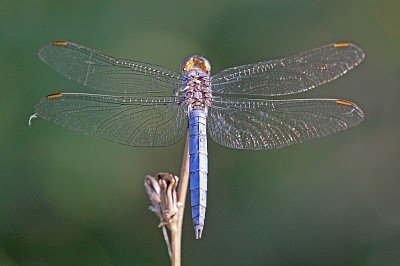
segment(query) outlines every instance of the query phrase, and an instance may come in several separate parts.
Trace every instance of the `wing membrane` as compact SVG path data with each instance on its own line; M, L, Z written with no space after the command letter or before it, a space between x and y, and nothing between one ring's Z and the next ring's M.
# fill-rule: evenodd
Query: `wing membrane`
M235 67L224 70L212 77L213 93L252 95L268 96L285 95L292 94L308 90L312 88L330 81L344 74L362 61L364 57L363 51L358 47L349 43L331 44L305 52L304 53L283 59L273 60Z
M208 131L213 140L220 144L231 148L244 149L266 149L277 148L328 135L348 128L354 126L363 120L364 115L361 109L353 103L344 100L328 99L312 99L278 100L222 99L215 98L209 109L208 124Z
M158 97L149 98L145 99L125 96L115 96L77 93L62 93L48 96L40 101L35 109L37 115L62 126L68 128L90 135L100 137L118 143L133 146L150 147L154 147L171 145L179 141L184 135L188 126L186 108L178 106L175 97L166 98Z
M181 78L178 73L170 69L163 67L146 63L115 58L84 46L68 42L56 41L40 49L39 54L40 59L54 69L63 75L84 85L103 91L126 94L157 95L169 96L173 95L173 90L181 86Z

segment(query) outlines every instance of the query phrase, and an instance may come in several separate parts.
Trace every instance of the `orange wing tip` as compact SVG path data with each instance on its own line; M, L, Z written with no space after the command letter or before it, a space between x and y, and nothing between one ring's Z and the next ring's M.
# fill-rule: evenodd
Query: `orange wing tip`
M53 41L52 44L56 46L67 46L68 44L68 42L64 41Z
M350 106L354 106L353 105L351 102L344 100L336 100L337 105L338 104Z
M334 48L343 47L347 47L351 44L349 43L335 43L334 46Z
M63 96L62 93L54 93L56 94L51 94L46 96L47 99L52 99L59 98Z

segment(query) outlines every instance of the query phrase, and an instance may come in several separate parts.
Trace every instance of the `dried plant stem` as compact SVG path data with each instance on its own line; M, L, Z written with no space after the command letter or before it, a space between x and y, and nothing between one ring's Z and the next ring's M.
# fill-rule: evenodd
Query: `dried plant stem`
M172 255L171 246L168 235L167 229L165 225L163 223L161 226L161 227L163 234L164 240L167 246L167 249L170 259L172 259ZM160 218L160 222L162 223L162 220Z
M177 196L178 203L178 217L176 225L171 231L172 251L172 256L171 261L173 266L181 266L181 244L182 228L184 212L185 202L187 192L188 188L189 178L189 165L190 161L189 154L189 131L187 134L182 164Z

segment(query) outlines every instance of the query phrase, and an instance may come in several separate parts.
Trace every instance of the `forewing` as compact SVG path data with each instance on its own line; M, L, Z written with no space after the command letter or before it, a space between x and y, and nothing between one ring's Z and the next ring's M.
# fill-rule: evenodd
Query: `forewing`
M48 65L63 75L82 84L99 90L116 93L131 94L169 96L173 95L173 90L181 86L181 78L179 73L167 68L146 63L115 58L102 53L93 49L69 42L60 41L56 41L40 49L38 54L40 59Z
M364 115L361 109L353 103L344 100L330 99L314 99L280 100L275 101L271 100L229 99L223 99L215 98L209 109L208 120L208 131L212 139L220 144L231 148L244 149L252 149L256 150L276 148L282 147L335 133L356 125L363 120Z
M330 81L344 74L362 61L364 57L363 51L358 47L350 43L342 43L340 44L331 44L302 53L291 57L235 67L224 70L212 77L212 89L214 93L268 96L285 95L292 94L308 90L312 88Z
M150 147L155 147L171 145L179 141L184 135L188 126L186 108L178 106L177 101L175 97L155 97L146 99L131 97L73 93L60 93L47 96L38 103L35 109L37 115L62 126L68 128L91 135L106 139L110 141L131 146Z

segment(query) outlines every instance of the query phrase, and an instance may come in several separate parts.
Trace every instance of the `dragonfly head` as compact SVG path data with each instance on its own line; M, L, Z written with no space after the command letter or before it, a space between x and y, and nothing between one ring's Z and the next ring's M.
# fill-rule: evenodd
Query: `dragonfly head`
M211 66L209 62L206 58L200 56L194 55L195 56L186 57L182 63L181 68L182 73L185 74L191 71L201 71L210 74L211 70Z

